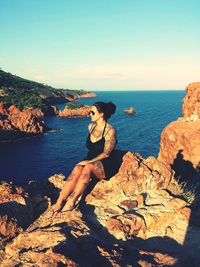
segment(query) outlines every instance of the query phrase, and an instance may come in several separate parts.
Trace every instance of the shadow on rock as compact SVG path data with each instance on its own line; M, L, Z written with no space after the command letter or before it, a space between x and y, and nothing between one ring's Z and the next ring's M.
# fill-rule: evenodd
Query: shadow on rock
M200 167L194 168L193 164L190 161L184 160L183 155L183 150L179 150L179 151L171 167L175 172L175 176L181 178L181 180L191 184L192 185L196 182L198 182L200 185Z
M184 248L174 240L168 237L155 237L144 240L133 236L132 239L124 241L116 239L113 235L111 235L107 229L100 224L94 212L95 207L91 205L82 205L80 209L82 213L82 219L88 229L88 233L79 232L77 236L72 234L78 230L70 226L66 223L55 224L54 227L57 226L61 227L61 232L66 235L67 241L59 244L53 250L54 252L59 253L72 260L81 266L135 266L187 266L193 261L184 255Z

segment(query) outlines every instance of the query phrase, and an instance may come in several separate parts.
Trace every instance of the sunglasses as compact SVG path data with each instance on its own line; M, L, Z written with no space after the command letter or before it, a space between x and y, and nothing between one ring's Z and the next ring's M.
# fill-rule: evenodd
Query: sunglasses
M95 112L94 111L90 111L89 115L90 115L94 116L95 114Z

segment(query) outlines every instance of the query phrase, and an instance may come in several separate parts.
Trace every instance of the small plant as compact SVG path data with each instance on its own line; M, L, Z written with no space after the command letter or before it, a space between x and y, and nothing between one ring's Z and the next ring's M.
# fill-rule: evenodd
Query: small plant
M197 197L195 193L196 189L194 185L193 187L190 186L185 182L180 181L180 177L177 177L176 179L176 183L171 191L172 194L179 197L183 199L189 204L191 205L196 199Z
M70 109L78 109L84 107L84 105L75 103L71 103L67 105L67 108Z

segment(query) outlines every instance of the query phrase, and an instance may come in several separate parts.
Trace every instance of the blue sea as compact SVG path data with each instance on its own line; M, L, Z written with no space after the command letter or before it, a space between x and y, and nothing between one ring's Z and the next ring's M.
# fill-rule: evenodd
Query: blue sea
M0 143L0 179L13 182L19 184L32 180L42 180L56 173L62 173L67 176L75 164L83 159L87 151L84 144L88 133L87 126L90 122L90 118L70 118L48 117L45 120L46 125L52 128L57 128L59 131L49 132L42 136L9 142ZM126 150L139 153L145 158L151 155L157 157L159 151L160 137L163 128L182 115L182 100L185 95L185 91L177 90L175 91L112 91L96 92L97 97L77 100L77 103L90 105L97 101L111 101L116 104L117 108L116 112L109 121L117 130L118 144L117 149ZM124 113L123 110L131 106L133 106L137 114L133 116ZM66 104L58 105L59 109L63 109Z

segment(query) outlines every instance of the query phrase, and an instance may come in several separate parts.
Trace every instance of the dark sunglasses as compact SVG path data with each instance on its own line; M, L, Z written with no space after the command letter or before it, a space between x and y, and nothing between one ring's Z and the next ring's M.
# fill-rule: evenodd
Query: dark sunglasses
M94 116L95 114L95 112L94 111L90 111L89 115L90 115Z

